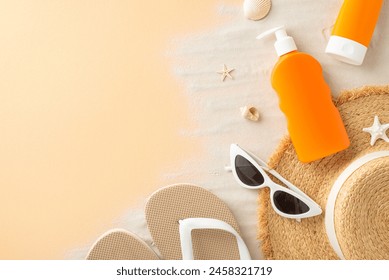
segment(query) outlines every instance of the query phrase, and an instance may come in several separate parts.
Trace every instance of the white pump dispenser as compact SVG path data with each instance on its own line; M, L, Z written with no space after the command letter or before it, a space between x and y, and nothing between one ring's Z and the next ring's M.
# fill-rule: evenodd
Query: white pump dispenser
M293 51L296 51L297 49L295 42L293 38L287 35L286 30L284 26L280 26L269 30L262 33L255 38L261 40L262 39L271 35L274 33L277 39L274 45L278 56L280 56L284 55Z

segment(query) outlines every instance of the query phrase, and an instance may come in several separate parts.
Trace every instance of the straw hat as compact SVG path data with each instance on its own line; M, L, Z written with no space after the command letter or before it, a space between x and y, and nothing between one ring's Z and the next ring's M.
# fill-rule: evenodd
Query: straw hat
M285 138L270 159L269 165L297 186L319 204L323 210L323 214L312 218L303 219L299 222L279 216L272 209L269 198L268 187L259 191L259 237L264 255L269 259L389 259L389 143L385 141L389 122L389 85L380 87L366 87L344 92L335 102L341 114L351 141L351 145L349 149L318 161L307 164L300 163L289 138ZM374 137L364 128L372 127L375 119L380 121L383 134L375 134L385 139L379 139L373 144Z

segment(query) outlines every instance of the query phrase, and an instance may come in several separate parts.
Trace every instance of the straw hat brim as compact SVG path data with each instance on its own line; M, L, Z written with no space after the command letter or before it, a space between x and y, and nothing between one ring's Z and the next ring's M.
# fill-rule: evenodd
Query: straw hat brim
M298 159L289 136L285 137L269 160L269 166L275 169L283 176L297 186L321 206L323 212L320 216L304 219L300 222L277 215L272 208L270 201L268 188L260 189L258 198L259 230L258 237L261 243L262 250L266 259L339 259L327 237L324 220L327 198L336 179L351 162L367 154L377 151L389 150L389 143L379 139L372 147L370 143L370 134L363 132L363 128L371 127L375 116L379 116L381 123L389 123L389 86L368 86L360 88L342 92L339 98L334 101L343 119L351 144L347 150L308 164L301 163ZM365 166L349 178L342 188L335 205L336 221L336 231L339 242L346 259L389 259L389 239L388 235L389 205L389 183L389 158L385 158ZM377 198L377 191L386 190L381 196L387 197L383 203L381 198ZM357 179L362 178L369 178L368 183ZM374 232L368 231L369 227L373 227ZM281 183L276 179L272 177L275 182Z

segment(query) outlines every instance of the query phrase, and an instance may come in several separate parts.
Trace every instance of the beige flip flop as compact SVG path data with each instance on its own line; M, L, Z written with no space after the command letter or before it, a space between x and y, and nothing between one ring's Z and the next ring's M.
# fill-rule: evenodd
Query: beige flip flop
M88 254L86 259L89 260L158 260L159 258L153 250L142 240L139 237L132 233L124 230L116 229L106 233L97 240Z
M219 260L250 259L250 254L243 240L240 236L238 225L233 215L225 203L212 193L200 187L187 184L179 184L163 188L154 193L149 199L145 208L147 224L150 232L155 243L164 259L187 259L210 260Z

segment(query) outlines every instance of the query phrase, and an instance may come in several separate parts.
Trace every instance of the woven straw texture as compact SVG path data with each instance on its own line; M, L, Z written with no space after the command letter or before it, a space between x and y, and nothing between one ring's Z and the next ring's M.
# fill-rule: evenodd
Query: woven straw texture
M374 151L389 150L389 144L379 139L374 146L370 146L370 135L361 129L372 126L375 115L379 116L381 123L389 123L389 86L372 86L343 92L335 103L341 114L352 144L349 149L318 161L307 164L299 162L289 137L285 138L270 159L269 165L311 197L323 208L323 214L312 218L304 219L299 223L294 220L282 218L273 211L269 199L269 192L267 188L259 191L258 201L259 225L258 237L261 242L263 253L267 259L338 259L327 238L324 221L325 208L328 196L332 186L339 174L354 160ZM389 158L382 158L365 165L355 172L345 183L342 187L335 204L335 228L339 244L346 259L389 259Z
M156 260L159 258L157 256L146 243L133 234L132 233L120 230L116 230L108 233L102 236L94 245L89 253L87 257L88 260Z
M184 185L175 185L160 189L151 196L148 201L145 208L147 224L152 237L163 258L177 260L182 259L179 231L179 225L178 221L187 218L211 218L221 220L229 224L239 233L238 225L233 215L225 203L216 196L203 188L195 186L182 184ZM220 230L201 229L192 231L194 259L199 260L235 260L240 258L236 239L232 234Z

